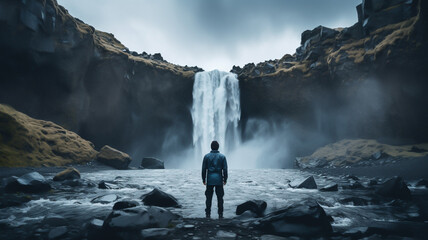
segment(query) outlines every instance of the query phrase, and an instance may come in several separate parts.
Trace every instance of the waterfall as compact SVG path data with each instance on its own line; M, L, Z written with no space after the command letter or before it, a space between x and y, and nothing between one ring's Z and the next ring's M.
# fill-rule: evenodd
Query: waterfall
M235 148L240 144L240 135L238 125L241 116L239 83L236 74L216 70L196 73L193 89L193 104L191 112L193 123L193 144L195 152L195 159L196 163L200 162L205 154L211 150L210 145L213 140L217 140L220 145L220 151L226 154Z

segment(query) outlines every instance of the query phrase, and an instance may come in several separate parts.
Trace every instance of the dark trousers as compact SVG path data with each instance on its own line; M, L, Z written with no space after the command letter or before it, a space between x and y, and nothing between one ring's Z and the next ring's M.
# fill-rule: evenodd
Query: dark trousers
M205 211L207 215L210 215L211 211L212 200L214 189L215 187L215 192L217 197L218 207L218 214L223 214L223 202L224 190L222 185L208 185L207 184L205 193L206 197L206 207Z

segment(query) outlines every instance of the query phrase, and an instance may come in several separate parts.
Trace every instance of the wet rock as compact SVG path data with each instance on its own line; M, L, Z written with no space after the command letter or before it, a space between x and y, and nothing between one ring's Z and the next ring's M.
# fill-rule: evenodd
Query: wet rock
M220 239L235 239L237 235L236 233L224 231L222 230L220 230L216 233L216 237Z
M344 198L339 200L340 203L343 204L348 204L352 203L352 205L357 206L363 206L368 205L369 201L365 199L357 197L347 197L349 198Z
M335 184L331 184L324 187L318 190L325 192L338 191L338 184L334 183Z
M121 187L116 184L112 182L108 182L103 180L98 183L98 188L103 189L121 189L119 188Z
M81 179L75 179L71 180L66 180L62 182L62 185L72 187L77 187L88 186L88 183L86 183Z
M365 189L365 187L358 181L352 181L351 183L347 184L343 184L342 187L344 189Z
M97 219L92 219L87 226L87 236L89 240L108 239L109 239L102 230L103 224L104 223L103 220Z
M359 179L359 178L353 175L346 175L345 178L347 179L351 179L355 181L358 181Z
M394 177L387 180L383 183L380 186L380 187L376 192L380 195L387 197L396 198L406 200L411 199L411 193L407 186L407 185L401 177Z
M164 162L161 160L154 158L150 157L146 157L142 159L141 163L140 168L145 169L164 169Z
M140 205L137 201L133 200L124 199L124 200L119 201L114 204L113 209L114 210L120 210L122 209L135 207Z
M317 185L315 181L313 176L311 176L305 179L305 180L301 182L296 184L296 182L290 183L290 187L297 188L315 189L317 189Z
M12 194L1 194L0 197L0 209L6 208L9 207L14 207L19 206L27 202L31 201L31 197L29 196L23 196Z
M149 228L141 231L141 235L143 239L157 239L159 238L168 236L168 234L173 230L166 228Z
M260 217L264 215L263 214L267 206L267 204L265 201L261 200L251 200L237 206L236 210L236 214L239 215L240 215L246 211L250 211L256 214L256 216Z
M310 237L327 236L332 232L332 227L330 223L333 219L325 213L324 209L313 199L304 199L272 213L261 219L255 226L257 228L264 232L277 235L290 236Z
M142 200L145 205L153 206L166 207L180 207L180 206L176 198L171 195L164 192L156 188L154 190L149 193L146 194L141 196Z
M42 175L37 172L31 172L20 177L15 180L10 182L6 185L5 190L8 192L20 192L37 193L49 191L51 188L50 184L47 181Z
M100 196L95 198L90 201L93 203L99 203L106 204L116 201L119 197L117 195L113 194L109 194L109 195Z
M375 179L371 179L368 184L369 186L373 186L378 184L378 181Z
M97 161L98 161L106 165L113 167L117 169L127 169L129 164L130 163L132 159L131 158L128 154L122 152L107 145L103 146L97 156Z
M57 227L51 230L48 235L48 239L59 239L61 238L67 233L68 229L66 226L59 226L61 227Z
M415 186L418 187L422 187L422 186L426 188L428 188L428 181L426 179L422 179L418 181Z
M80 179L80 172L76 169L72 167L70 167L60 172L54 176L53 180L56 181L60 181L76 179Z
M177 216L168 210L163 208L152 206L148 207L144 206L138 206L140 207L128 208L121 210L116 210L110 213L104 222L103 228L118 231L139 230L149 228L164 228L168 226L171 221L177 218Z
M2 179L2 187L6 187L9 183L16 181L18 178L19 177L13 176L5 178Z

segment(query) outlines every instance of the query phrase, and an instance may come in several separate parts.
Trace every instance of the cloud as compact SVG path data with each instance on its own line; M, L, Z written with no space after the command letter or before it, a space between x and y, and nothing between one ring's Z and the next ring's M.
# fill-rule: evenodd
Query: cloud
M100 30L113 33L119 40L131 50L139 52L145 51L151 53L160 52L167 61L182 65L198 66L208 70L217 68L222 70L229 71L233 65L243 65L250 62L258 62L282 57L286 53L293 54L300 42L300 35L304 30L313 28L319 25L331 27L343 27L350 26L357 21L355 6L362 0L345 1L341 0L301 0L297 1L269 0L161 0L154 1L144 0L124 0L120 1L110 0L57 0L73 15Z

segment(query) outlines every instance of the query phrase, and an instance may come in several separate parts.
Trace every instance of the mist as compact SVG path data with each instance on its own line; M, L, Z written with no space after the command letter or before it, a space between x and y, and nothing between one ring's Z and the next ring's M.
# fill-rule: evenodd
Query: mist
M232 149L228 149L221 141L219 151L226 155L230 169L277 168L295 168L295 157L311 155L316 149L330 143L346 138L371 138L383 134L383 141L394 141L393 137L389 137L383 125L387 123L388 112L394 100L392 96L396 89L392 87L385 87L381 81L375 78L369 78L360 81L358 84L347 86L346 90L327 94L334 100L325 97L317 99L305 115L308 119L304 121L299 121L294 118L268 116L264 118L251 118L239 123L239 130L241 134L241 140L239 145ZM162 158L167 168L183 168L198 169L202 163L204 153L195 157L195 148L189 143L183 144L183 140L193 133L183 131L184 128L174 127L169 130L162 145ZM374 125L378 132L372 130Z

